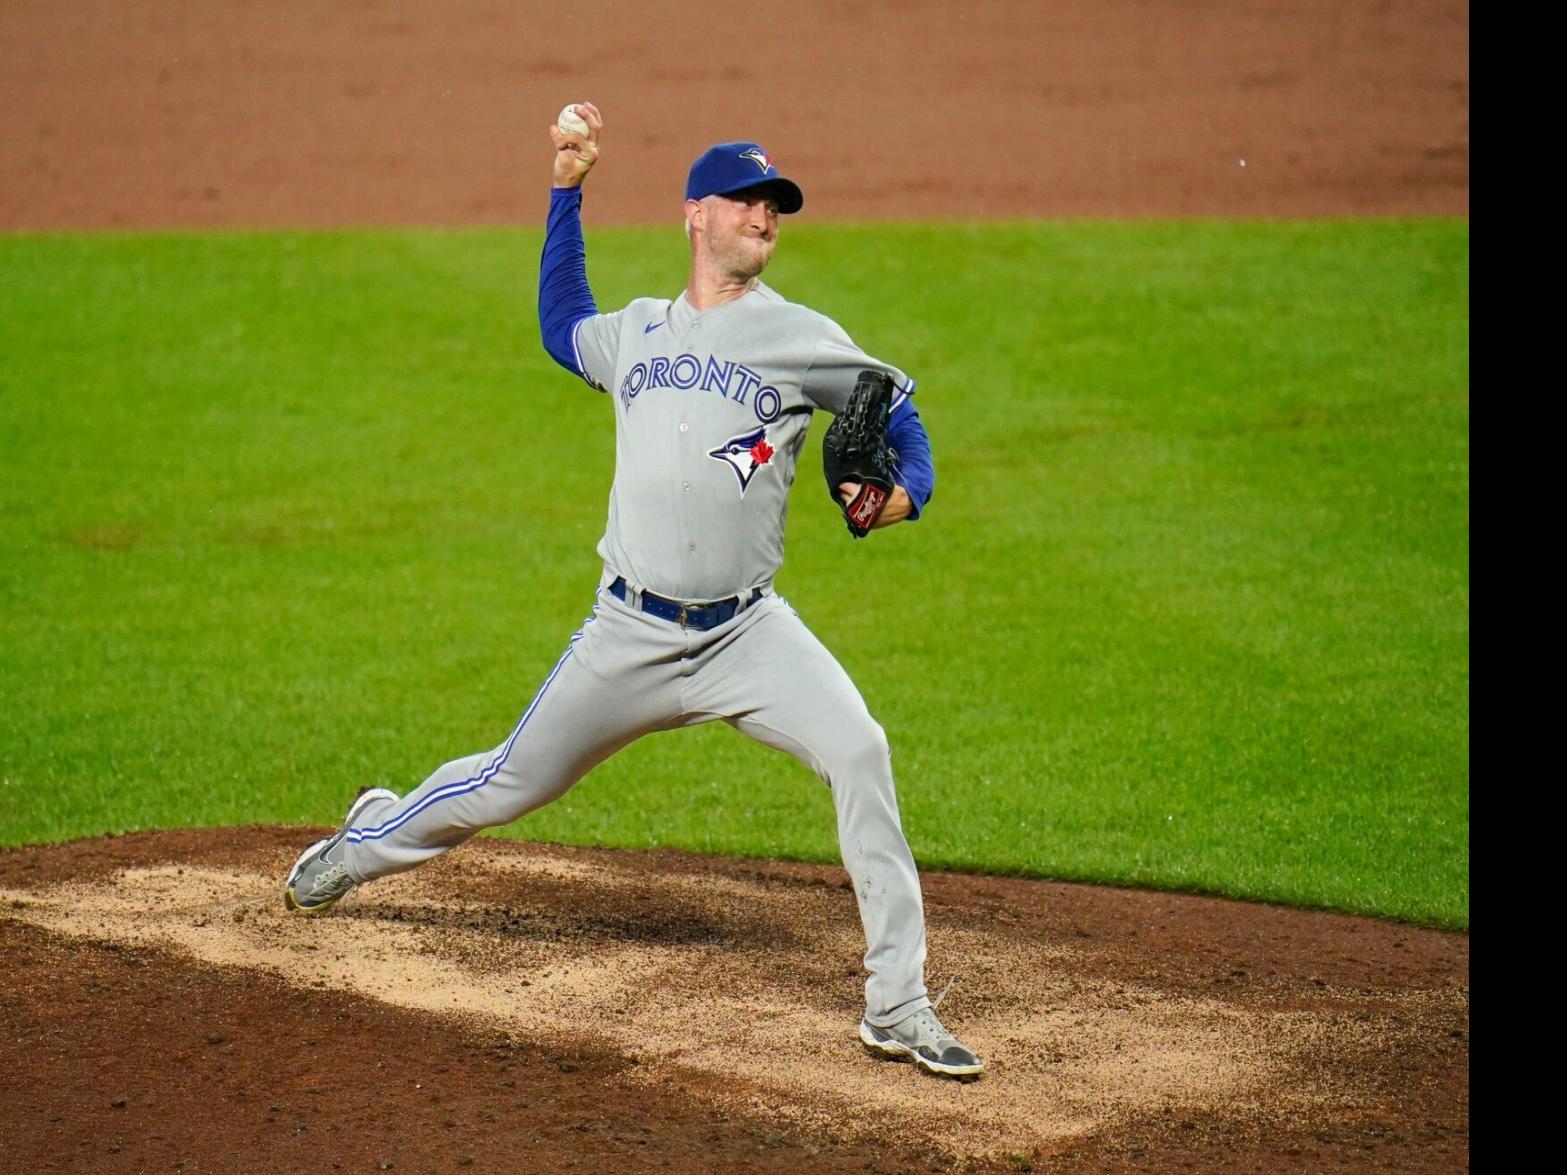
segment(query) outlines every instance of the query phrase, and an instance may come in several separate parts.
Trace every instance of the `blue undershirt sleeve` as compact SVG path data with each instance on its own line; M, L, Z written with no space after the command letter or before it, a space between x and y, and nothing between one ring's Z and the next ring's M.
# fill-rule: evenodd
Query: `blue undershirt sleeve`
M576 360L571 333L579 321L598 312L587 278L584 241L580 216L582 193L579 188L553 188L540 267L538 307L541 340L546 351L562 366L575 375L588 378Z
M913 506L908 521L917 520L933 494L935 478L930 441L911 398L904 397L902 403L892 412L888 427L888 444L896 451L895 480L909 495Z

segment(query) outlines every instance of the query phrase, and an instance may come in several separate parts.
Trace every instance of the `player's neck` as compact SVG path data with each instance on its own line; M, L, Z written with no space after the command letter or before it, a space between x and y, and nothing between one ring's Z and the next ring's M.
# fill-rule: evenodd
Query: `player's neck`
M736 300L753 290L760 279L758 274L742 280L729 274L714 272L694 264L686 290L686 299L695 310L702 311Z

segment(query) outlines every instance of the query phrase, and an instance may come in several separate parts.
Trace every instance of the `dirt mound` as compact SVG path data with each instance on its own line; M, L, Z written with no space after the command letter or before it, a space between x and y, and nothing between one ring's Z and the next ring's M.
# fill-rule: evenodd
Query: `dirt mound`
M291 1166L309 1155L353 1169L449 1167L553 1169L617 1161L687 1169L880 1165L887 1169L1081 1162L1092 1167L1254 1159L1274 1168L1342 1163L1453 1167L1467 1164L1468 937L1340 916L1191 898L958 875L927 876L932 980L956 976L945 1017L990 1063L985 1079L968 1087L869 1059L852 1034L861 1000L860 939L853 898L838 869L481 840L415 873L366 886L326 918L285 915L278 882L309 830L241 829L151 834L0 854L0 1020L6 1045L0 1130L23 1165L231 1168L236 1153L259 1169Z
M397 0L325 5L309 0L12 1L0 6L0 175L0 228L542 223L549 150L544 129L565 101L595 100L608 119L605 162L591 180L588 222L677 223L689 161L713 141L757 137L805 189L809 219L901 217L1467 215L1469 203L1469 6L1461 0L1215 0L1198 5L1109 0L1067 5L1008 0L966 5L912 0L894 6L804 0L766 11L599 0L571 8L474 0Z

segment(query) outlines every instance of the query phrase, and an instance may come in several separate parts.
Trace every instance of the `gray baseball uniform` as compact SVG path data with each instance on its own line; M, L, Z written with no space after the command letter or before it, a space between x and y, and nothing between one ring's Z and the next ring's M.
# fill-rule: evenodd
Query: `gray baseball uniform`
M834 322L758 284L735 301L697 312L687 300L638 299L619 312L580 318L571 333L571 353L578 375L603 393L615 414L617 455L605 534L599 546L605 572L591 613L507 739L494 750L445 764L408 796L369 807L348 831L344 862L353 881L364 882L413 867L485 828L508 823L562 795L593 766L643 734L721 719L760 742L798 757L832 787L842 860L852 878L867 941L867 1021L886 1027L929 1005L923 974L926 947L920 881L900 823L886 738L844 670L771 586L782 559L787 497L813 408L839 411L863 368L891 371L903 398L913 390L908 376L860 351ZM701 609L702 604L728 599L727 609Z

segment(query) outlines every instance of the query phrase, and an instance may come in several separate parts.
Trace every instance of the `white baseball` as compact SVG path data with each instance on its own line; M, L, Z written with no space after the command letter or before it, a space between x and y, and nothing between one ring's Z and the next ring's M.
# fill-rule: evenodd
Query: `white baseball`
M589 125L581 116L576 113L575 104L567 104L557 117L556 126L565 135L575 135L586 139L589 133Z

